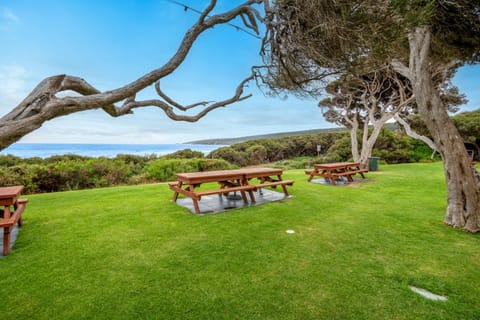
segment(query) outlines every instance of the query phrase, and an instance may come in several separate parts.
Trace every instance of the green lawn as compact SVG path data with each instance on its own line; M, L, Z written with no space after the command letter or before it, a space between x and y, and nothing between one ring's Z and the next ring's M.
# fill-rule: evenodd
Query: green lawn
M3 319L331 319L478 319L480 314L480 237L444 226L443 219L446 203L446 192L441 163L427 164L381 165L380 171L367 174L368 181L350 186L325 186L306 182L306 175L300 170L286 172L285 178L297 181L290 189L293 199L211 215L195 215L171 202L172 193L165 184L100 189L29 196L30 201L24 214L24 226L10 255L0 259L0 313ZM409 284L449 297L447 302L433 302L410 291ZM287 229L294 229L296 234L286 234Z

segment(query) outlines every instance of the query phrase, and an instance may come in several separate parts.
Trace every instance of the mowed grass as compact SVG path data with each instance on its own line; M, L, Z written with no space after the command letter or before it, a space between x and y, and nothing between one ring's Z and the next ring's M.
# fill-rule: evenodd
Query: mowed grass
M480 238L443 225L446 202L445 183L441 163L427 164L381 165L380 171L367 173L368 181L344 187L308 183L302 170L286 171L285 178L296 180L290 189L293 199L215 214L195 215L170 201L172 193L165 184L100 189L29 196L30 201L24 214L24 225L10 255L0 259L0 313L4 319L397 319L478 319L480 314ZM411 292L410 284L449 297L447 302L432 302ZM295 230L295 234L286 234L287 229Z

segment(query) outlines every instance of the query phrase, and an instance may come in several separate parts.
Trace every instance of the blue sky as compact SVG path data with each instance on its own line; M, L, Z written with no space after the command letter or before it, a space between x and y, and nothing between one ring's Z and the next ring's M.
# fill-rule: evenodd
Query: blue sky
M62 73L81 77L100 90L110 90L124 85L167 62L177 48L185 32L197 19L198 15L166 0L94 0L71 1L43 0L0 0L0 116L5 114L14 107L45 77ZM323 119L315 100L299 100L293 97L282 99L266 97L251 83L246 91L253 94L252 98L214 111L196 123L170 121L160 110L153 108L136 109L135 114L113 119L102 111L88 111L55 119L44 124L42 128L24 137L20 142L95 143L177 143L201 139L242 136L333 127ZM262 63L259 54L260 40L228 26L218 26L200 37L182 66L174 73L161 81L163 90L180 103L188 104L205 100L220 100L231 97L239 82L250 74L250 67ZM480 107L478 80L479 67L468 67L460 70L454 82L471 102L462 110L474 110ZM215 12L221 12L242 1L219 1ZM208 2L203 0L180 0L197 9L203 9ZM142 97L154 98L154 91L152 87L142 93Z

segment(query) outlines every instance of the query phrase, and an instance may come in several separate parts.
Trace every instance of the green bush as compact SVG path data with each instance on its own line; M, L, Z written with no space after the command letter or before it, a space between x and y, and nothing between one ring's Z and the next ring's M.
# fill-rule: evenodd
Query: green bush
M104 157L94 158L71 155L50 157L44 160L39 158L25 159L10 156L0 156L0 186L19 185L25 185L25 193L53 192L112 186L118 185L148 183L158 181L166 181L174 179L177 172L207 171L233 168L233 166L224 160L220 159L195 158L189 159L176 159L158 158L154 156L143 157L131 155L120 155L112 159Z
M114 159L114 160L118 160L125 163L135 167L140 172L143 167L149 162L153 160L155 160L159 158L158 156L154 154L142 156L138 155L126 154L118 154Z
M395 132L390 130L382 129L380 134L376 142L372 155L376 156L381 158L381 160L391 164L400 163L404 163L413 162L413 154L412 141L413 139L402 133L398 131Z
M221 158L239 166L254 165L269 162L279 161L296 157L313 157L317 156L317 145L321 145L322 149L322 154L328 153L330 148L340 139L344 137L348 137L348 131L333 132L317 134L290 136L278 138L268 139L251 140L215 150L209 154L208 158Z
M14 166L20 163L22 160L21 158L10 154L6 155L1 155L0 158L0 167L9 167Z
M257 144L247 148L246 152L249 156L249 164L257 165L265 162L267 154L267 150L263 145Z
M39 166L33 165L29 165L22 163L21 164L8 167L0 167L0 186L4 186L23 185L25 188L23 193L31 193L38 192L38 186L34 183L33 178L38 167Z
M232 165L222 159L195 159L160 159L151 162L145 167L144 171L150 179L154 179L158 182L176 180L176 173L206 171L226 169L231 169Z
M205 155L202 152L198 151L194 151L190 149L183 149L185 150L180 150L164 156L161 158L172 159L185 159L200 158L204 158Z
M427 160L427 161L432 159L432 155L433 151L428 145L421 141L416 139L412 139L411 143L413 150L412 160L415 162L423 161ZM435 154L433 160L438 160L439 158L438 154Z
M209 154L209 158L218 159L222 159L230 163L235 164L239 166L244 166L248 165L248 155L245 151L241 151L233 148L234 147L223 147L213 151Z
M297 158L279 161L274 164L275 169L276 168L280 168L284 170L301 169L308 169L313 167L313 164L318 163L322 163L322 159L321 158L313 157L299 157L301 158Z
M351 141L350 136L345 136L335 141L333 145L329 148L328 152L325 156L325 162L331 162L346 161L352 158L351 145Z

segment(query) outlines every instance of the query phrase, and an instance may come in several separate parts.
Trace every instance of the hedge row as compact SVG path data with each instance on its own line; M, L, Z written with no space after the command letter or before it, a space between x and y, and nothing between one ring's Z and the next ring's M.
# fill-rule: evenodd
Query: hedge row
M25 185L25 193L34 193L64 191L121 185L149 183L175 180L175 172L190 172L233 168L230 164L223 160L199 158L183 159L169 159L165 158L153 159L148 157L128 156L121 156L113 159L105 158L91 158L66 155L49 158L44 160L38 159L22 159L11 156L0 156L0 186L17 185Z
M340 132L296 136L280 138L253 140L221 148L211 152L209 158L223 159L239 166L256 165L264 163L275 163L279 164L290 163L293 158L302 158L301 162L308 166L313 162L325 162L348 161L352 159L350 135L348 131ZM412 139L402 132L383 129L376 142L372 155L379 157L386 163L400 163L415 162L430 159L432 151L427 145L420 141ZM318 145L321 149L319 153L317 149ZM362 139L359 135L359 144Z

